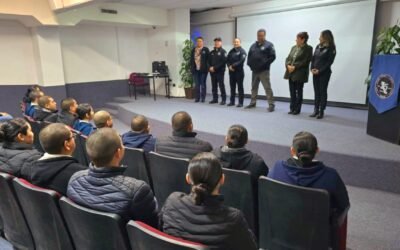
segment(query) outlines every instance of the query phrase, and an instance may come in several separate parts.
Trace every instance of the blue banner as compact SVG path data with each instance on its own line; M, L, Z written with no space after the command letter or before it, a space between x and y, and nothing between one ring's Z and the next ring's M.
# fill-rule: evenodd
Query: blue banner
M400 85L400 55L376 55L373 62L372 73L369 92L369 101L375 108L379 114L387 111L391 109L395 108L399 105L398 100Z

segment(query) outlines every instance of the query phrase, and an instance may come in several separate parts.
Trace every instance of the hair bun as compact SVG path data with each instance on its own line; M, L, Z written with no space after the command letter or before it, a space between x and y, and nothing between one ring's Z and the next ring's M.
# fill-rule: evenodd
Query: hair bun
M205 198L209 193L208 188L205 183L198 183L200 184L193 185L192 188L192 192L194 195L195 204L198 205L202 204Z

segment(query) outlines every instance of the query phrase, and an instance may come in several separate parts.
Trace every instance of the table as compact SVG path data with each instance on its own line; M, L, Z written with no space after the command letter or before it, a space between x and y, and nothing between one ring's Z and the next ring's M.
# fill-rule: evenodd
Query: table
M153 92L154 100L156 100L156 96L155 79L158 78L164 78L165 84L166 96L169 100L170 98L170 89L169 78L169 74L151 73L147 74L140 74L140 77L146 78L150 80L151 79L152 79L153 85Z

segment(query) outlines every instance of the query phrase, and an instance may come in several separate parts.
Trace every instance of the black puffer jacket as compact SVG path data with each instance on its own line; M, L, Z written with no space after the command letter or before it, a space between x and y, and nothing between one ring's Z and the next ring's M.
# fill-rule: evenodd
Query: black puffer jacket
M204 244L211 247L219 249L242 250L248 250L257 249L254 236L250 230L241 212L234 208L223 205L223 196L210 196L206 198L203 205L195 205L191 196L180 192L175 192L170 195L165 204L160 215L160 226L162 230L168 234L188 240Z
M72 128L74 124L77 120L78 119L77 116L69 112L62 111L58 116L57 119L57 123L62 123Z
M169 156L181 158L186 158L191 159L197 154L201 152L211 152L212 148L211 144L205 141L195 138L197 134L193 132L181 133L173 132L172 136L158 138L156 142L155 151L158 153Z
M73 201L80 205L101 211L119 214L126 222L129 220L139 220L154 227L158 227L158 205L149 185L142 181L122 175L126 167L98 167L90 166L89 170L79 171L72 176L68 185L67 196Z
M18 177L20 176L20 172L22 168L30 165L42 156L42 153L34 149L33 150L33 145L21 143L14 142L12 143L4 143L0 149L0 171L8 173Z
M58 116L57 111L53 112L49 111L45 109L37 109L35 113L34 114L33 118L37 121L44 121L53 123L57 122Z

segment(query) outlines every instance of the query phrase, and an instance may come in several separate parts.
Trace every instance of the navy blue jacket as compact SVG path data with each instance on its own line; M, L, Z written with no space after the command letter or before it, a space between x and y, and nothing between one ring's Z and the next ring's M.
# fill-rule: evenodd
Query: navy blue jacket
M37 105L28 104L30 105L26 107L25 114L33 118L35 113L39 106Z
M350 205L347 191L345 185L336 170L326 166L321 162L316 161L307 166L301 167L295 159L292 158L286 161L278 161L269 173L268 176L269 178L290 184L305 187L323 189L327 191L330 195L330 204L332 213L335 211L340 214Z
M73 201L78 204L95 210L119 214L126 222L129 220L138 220L157 228L158 226L158 206L155 198L149 185L142 181L122 175L127 167L99 167L89 166L88 170L76 172L70 179L67 190L67 196Z
M229 51L227 59L227 65L228 67L232 66L235 70L236 71L241 71L243 70L243 66L247 55L245 50L241 47L237 48L233 48Z
M200 69L199 71L203 73L208 73L209 68L208 61L209 54L210 52L208 48L207 47L203 47L201 51L201 56ZM192 51L191 54L191 61L190 59L191 67L191 71L193 74L196 70L195 55L196 46Z
M267 70L269 70L272 63L276 58L276 56L274 46L271 42L267 41L264 41L264 43L260 44L256 42L250 47L248 55L247 64L251 69L254 72L261 72Z
M221 47L222 48L214 48L210 53L208 59L208 66L210 67L214 67L214 73L218 73L225 72L226 67L227 55L226 51Z
M82 133L83 135L88 136L96 129L93 124L92 124L89 122L79 120L74 123L73 128L74 129Z
M146 152L154 151L156 139L150 134L142 133L138 133L133 131L129 131L122 135L123 146L131 148L141 148Z

